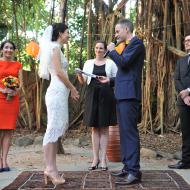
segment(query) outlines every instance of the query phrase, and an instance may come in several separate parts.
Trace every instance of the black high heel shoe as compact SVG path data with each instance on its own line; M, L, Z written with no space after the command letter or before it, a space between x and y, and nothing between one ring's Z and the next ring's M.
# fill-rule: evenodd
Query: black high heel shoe
M100 162L98 161L96 165L94 166L89 167L88 170L91 170L89 171L94 170L98 169L98 166Z

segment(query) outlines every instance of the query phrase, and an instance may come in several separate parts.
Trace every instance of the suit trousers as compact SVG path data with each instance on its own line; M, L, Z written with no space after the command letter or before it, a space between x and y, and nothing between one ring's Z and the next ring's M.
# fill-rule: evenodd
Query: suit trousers
M140 168L140 145L139 132L137 126L138 119L140 112L140 102L134 99L130 99L132 100L118 100L117 103L117 109L119 124L120 130L120 134L121 154L122 162L124 166L123 170L135 176L138 175Z
M179 113L181 125L182 139L182 162L189 164L190 164L190 106L183 105L179 105L178 107L179 109Z

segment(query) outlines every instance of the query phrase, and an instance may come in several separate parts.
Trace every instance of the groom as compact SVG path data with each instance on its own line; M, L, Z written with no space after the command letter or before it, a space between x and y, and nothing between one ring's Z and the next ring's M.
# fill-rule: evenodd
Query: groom
M118 68L117 74L115 80L115 96L117 100L117 109L120 131L120 135L121 151L122 161L124 165L122 170L120 172L111 174L114 176L125 177L123 181L115 182L119 184L127 185L141 182L140 161L140 146L139 133L137 127L137 123L140 112L141 90L142 70L144 61L145 53L145 48L142 40L137 37L132 35L133 31L133 23L129 20L125 19L118 22L115 27L115 36L118 42L123 42L130 41L121 54L118 53L115 49L115 44L113 43L109 44L107 48L109 52L108 56L115 62Z

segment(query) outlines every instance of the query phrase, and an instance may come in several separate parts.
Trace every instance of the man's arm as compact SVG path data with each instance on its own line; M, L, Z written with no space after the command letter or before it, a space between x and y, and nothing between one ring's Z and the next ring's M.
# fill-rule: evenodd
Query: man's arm
M143 51L144 51L144 45L141 43L137 43L137 42L133 44L132 44L127 47L127 49L125 49L123 53L120 55L114 50L109 53L109 57L120 67L122 68L126 68L130 66L133 62L134 60L138 55L140 53Z
M178 93L179 93L183 90L184 90L183 84L181 83L180 68L180 62L178 59L174 73L174 78L175 88Z

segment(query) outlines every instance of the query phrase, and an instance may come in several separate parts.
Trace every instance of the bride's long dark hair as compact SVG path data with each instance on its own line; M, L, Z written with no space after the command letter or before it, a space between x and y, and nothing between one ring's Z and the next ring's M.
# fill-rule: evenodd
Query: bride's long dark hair
M66 29L67 31L68 27L66 24L62 23L56 23L52 25L53 29L52 37L52 41L57 41L58 37L59 37L59 33L64 33Z

